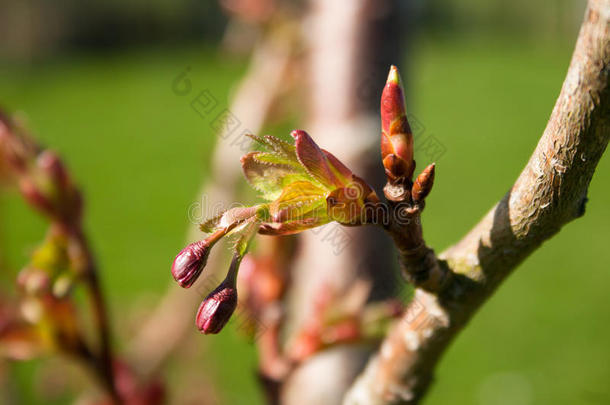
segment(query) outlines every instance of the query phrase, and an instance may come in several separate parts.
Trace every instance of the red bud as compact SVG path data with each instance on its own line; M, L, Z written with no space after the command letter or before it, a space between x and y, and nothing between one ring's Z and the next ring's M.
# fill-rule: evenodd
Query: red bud
M201 273L207 262L211 246L209 242L205 240L190 244L180 251L173 262L171 271L174 278L182 288L188 288L195 282Z
M40 295L50 290L51 280L48 273L42 270L31 268L26 268L19 273L17 279L17 285L25 292L30 295Z
M219 333L231 317L237 306L237 290L234 282L225 280L213 291L204 299L199 308L196 319L197 326L200 331L205 334L215 334Z
M54 213L55 209L53 202L45 195L29 177L22 177L19 182L19 188L23 197L31 206L40 211L48 215L52 215Z
M240 264L243 257L239 252L235 252L229 270L226 277L221 284L206 297L201 304L198 310L196 318L196 323L199 330L205 334L215 334L219 333L231 317L237 306L238 298L236 286L237 275Z
M413 138L410 126L407 120L404 97L404 93L398 70L395 66L391 66L387 81L382 94L381 103L381 121L382 125L381 148L382 158L386 173L389 181L394 183L404 179L411 179L415 166L413 159Z
M58 156L53 152L49 150L43 150L38 156L36 162L38 167L60 188L65 189L69 182L69 178L66 170Z

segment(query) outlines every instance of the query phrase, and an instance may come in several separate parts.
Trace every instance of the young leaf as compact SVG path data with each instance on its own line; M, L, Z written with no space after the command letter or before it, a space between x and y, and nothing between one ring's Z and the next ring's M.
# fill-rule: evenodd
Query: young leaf
M322 151L325 155L327 159L330 168L335 176L337 176L343 184L348 184L352 176L352 171L348 168L338 159L332 154L326 150L322 149Z
M298 160L308 173L327 188L332 189L344 185L331 169L326 155L306 132L301 130L294 130L291 134L295 139L296 152Z
M372 213L367 210L367 203L371 204L370 207L372 209L378 200L377 196L364 180L352 174L352 180L347 186L333 190L327 197L327 205L328 215L330 219L345 225L357 225L365 223L370 219L366 217Z
M286 186L279 198L270 205L270 213L274 222L282 222L297 219L303 217L308 213L317 208L325 199L325 191L311 183L306 181L299 181Z
M279 158L274 158L267 154L259 152L252 152L243 156L241 160L243 171L246 178L253 188L262 193L262 198L272 201L280 196L284 187L296 181L311 181L311 176L306 173L302 167L280 161ZM277 159L274 163L273 159Z

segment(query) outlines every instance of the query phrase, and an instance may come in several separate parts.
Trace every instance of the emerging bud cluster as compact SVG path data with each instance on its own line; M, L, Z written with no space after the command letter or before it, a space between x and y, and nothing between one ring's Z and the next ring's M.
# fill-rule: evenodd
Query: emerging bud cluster
M0 331L0 347L6 342L5 338L30 348L19 355L24 357L53 350L80 356L83 349L82 331L75 304L70 293L75 282L89 269L90 256L84 244L80 222L82 206L80 195L59 157L53 152L42 148L15 122L0 111L0 173L14 182L29 205L50 219L51 224L44 240L31 254L30 262L20 272L17 278L17 285L20 295L20 314L14 318L13 326L5 336Z
M152 405L161 403L163 398L163 387L157 381L141 385L125 367L117 367L113 376L111 372L113 356L107 340L108 334L104 305L96 278L95 264L81 225L82 206L81 196L57 154L42 148L19 126L0 111L0 176L13 180L28 204L51 220L45 240L33 251L29 263L20 272L17 278L19 305L8 307L0 300L0 356L21 360L30 359L36 356L59 352L80 361L92 370L116 396L89 403L110 404L123 403ZM91 325L82 323L78 303L71 294L72 287L79 281L86 285L92 299L93 323L99 335L98 345L92 345L84 328Z
M304 130L293 130L291 134L294 144L269 136L248 135L264 149L248 153L241 158L242 169L247 180L267 202L248 207L233 208L201 224L201 230L211 235L205 239L189 244L176 256L171 269L174 279L184 288L191 287L204 269L211 249L222 238L229 235L238 235L234 257L226 278L202 303L197 314L197 326L204 333L219 333L237 307L237 293L235 282L240 263L255 233L278 236L294 234L335 221L348 226L371 224L378 220L378 208L391 206L381 204L375 191L361 178L357 176L330 152L320 148ZM407 119L403 88L397 68L392 65L381 99L381 154L388 182L387 188L400 191L395 199L387 196L393 193L384 189L386 196L394 202L405 202L418 213L433 185L435 165L430 165L412 182L415 164L413 157L413 135ZM337 330L342 337L355 329L344 325Z
M77 224L80 220L82 208L82 203L80 194L72 182L65 168L57 154L49 150L42 150L26 135L24 130L16 126L7 116L0 114L0 156L15 179L24 198L32 206L55 221L70 226Z
M21 270L17 279L17 284L26 295L35 296L42 296L46 294L50 294L57 298L61 298L66 297L71 290L77 276L77 273L74 268L73 252L70 248L70 238L57 228L52 228L49 232L45 240L33 251L30 262L25 268Z
M379 203L377 195L366 182L354 174L332 154L320 148L304 130L294 130L290 135L295 139L294 145L270 136L248 135L267 150L251 152L242 157L241 162L245 176L252 186L269 202L249 207L233 208L203 223L200 228L210 235L206 239L189 244L176 256L171 269L174 279L184 288L191 287L204 269L211 249L222 238L229 235L238 235L239 239L236 245L234 257L226 279L203 300L197 315L197 327L204 333L219 333L237 306L237 293L235 282L240 263L254 234L287 235L296 233L335 221L345 225L359 225L372 222L367 215L372 211L365 209L367 204Z

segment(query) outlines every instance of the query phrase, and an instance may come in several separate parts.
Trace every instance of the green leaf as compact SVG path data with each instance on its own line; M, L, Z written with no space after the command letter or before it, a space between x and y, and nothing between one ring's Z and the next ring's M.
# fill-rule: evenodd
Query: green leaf
M280 158L273 155L262 152L250 152L241 158L242 166L244 174L249 183L257 190L262 193L262 198L272 201L279 197L285 187L292 183L299 181L310 181L311 177L298 165L283 162Z
M305 217L313 211L323 208L326 204L326 193L324 189L315 185L308 181L300 181L290 184L284 188L279 198L271 204L270 213L275 222L283 222L300 219Z
M263 146L268 150L274 152L279 155L283 157L297 162L296 154L294 145L275 137L268 135L262 136L264 137L248 134L248 136Z
M306 172L299 163L296 159L292 160L289 158L282 156L278 154L266 152L255 152L254 159L260 163L270 165L278 165L287 166L291 168L296 172L306 173Z

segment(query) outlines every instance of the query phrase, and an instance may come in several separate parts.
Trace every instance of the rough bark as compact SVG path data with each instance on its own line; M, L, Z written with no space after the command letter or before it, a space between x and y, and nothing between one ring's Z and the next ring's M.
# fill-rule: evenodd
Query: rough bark
M610 0L590 0L565 82L546 128L531 158L515 183L504 197L462 240L439 256L440 265L453 272L451 280L437 295L418 288L403 318L385 339L378 354L372 359L345 397L344 404L355 405L418 403L430 385L437 362L457 334L485 301L508 275L531 253L560 230L565 224L584 214L588 186L610 137L610 88L608 79L610 68Z

